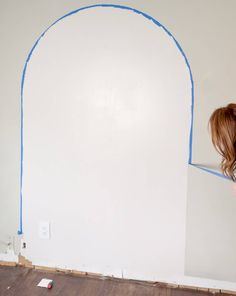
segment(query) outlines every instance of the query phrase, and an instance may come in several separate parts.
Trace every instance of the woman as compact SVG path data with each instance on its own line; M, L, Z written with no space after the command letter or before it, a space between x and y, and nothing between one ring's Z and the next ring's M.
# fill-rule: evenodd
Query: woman
M232 103L224 107L218 109L213 112L211 116L209 121L212 139L213 144L217 151L222 155L221 168L222 172L227 176L231 178L235 182L236 180L236 104ZM236 182L234 184L234 190L236 190Z

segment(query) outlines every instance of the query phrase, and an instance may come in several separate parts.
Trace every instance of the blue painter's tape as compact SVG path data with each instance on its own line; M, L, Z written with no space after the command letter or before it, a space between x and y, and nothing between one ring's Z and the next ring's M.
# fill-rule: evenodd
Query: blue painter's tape
M223 175L223 174L213 170L207 168L199 165L194 164L190 164L190 165L206 172L214 175L218 177L225 178L223 179L231 180L231 178L227 176Z
M186 56L180 45L168 29L152 17L145 13L130 7L120 5L110 4L96 4L89 6L83 7L68 13L64 15L51 24L39 37L36 41L29 53L26 60L23 71L22 75L21 84L21 134L20 139L21 143L20 147L21 151L20 156L21 156L20 165L20 215L19 228L18 233L19 235L23 233L23 196L22 192L23 178L23 164L24 156L23 133L23 127L24 119L23 115L24 115L23 109L24 85L26 72L28 63L30 60L34 50L38 44L40 40L51 27L61 20L67 17L77 13L80 11L92 8L99 7L110 7L118 9L123 9L128 10L141 15L163 29L173 40L181 53L185 61L187 67L189 71L191 84L192 88L191 95L192 100L191 105L191 121L189 139L189 156L188 163L192 165L192 149L193 127L194 101L194 85L193 78L190 66Z

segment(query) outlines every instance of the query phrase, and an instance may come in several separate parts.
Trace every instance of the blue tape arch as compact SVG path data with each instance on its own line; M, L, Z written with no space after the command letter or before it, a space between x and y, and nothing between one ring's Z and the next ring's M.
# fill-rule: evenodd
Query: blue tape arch
M192 161L192 152L193 130L194 108L194 83L191 69L187 58L179 43L178 42L169 30L155 19L147 14L136 9L126 6L110 4L97 4L94 5L83 7L70 12L64 15L52 23L38 38L31 49L28 55L24 65L21 82L21 89L20 93L21 97L21 121L20 144L20 203L20 207L19 224L18 235L23 234L23 196L22 192L23 178L24 147L23 145L24 133L24 100L24 88L25 76L28 64L31 58L33 52L36 47L41 39L51 27L61 20L72 15L84 10L92 8L101 7L111 7L117 9L121 9L128 10L135 13L139 14L153 22L156 25L164 30L173 40L176 46L181 53L184 59L189 72L190 79L191 83L191 118L189 138L189 151L188 164L195 166ZM217 175L224 176L209 170L205 170L208 172ZM202 167L196 166L197 167L203 169Z

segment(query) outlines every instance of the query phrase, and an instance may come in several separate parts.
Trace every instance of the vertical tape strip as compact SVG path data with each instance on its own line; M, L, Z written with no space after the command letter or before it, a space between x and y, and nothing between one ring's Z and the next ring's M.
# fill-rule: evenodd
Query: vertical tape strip
M20 159L20 213L19 228L18 233L19 235L23 234L23 195L22 190L23 184L23 180L24 148L24 135L23 131L24 123L24 86L25 78L28 62L29 62L34 50L38 44L40 40L51 27L61 20L67 17L77 13L80 11L91 8L102 7L112 7L112 8L128 10L141 15L163 29L173 40L178 49L181 53L185 61L187 67L189 71L192 88L191 99L192 97L191 108L191 122L189 138L189 156L188 163L192 165L192 149L193 127L194 101L194 86L192 74L190 66L186 56L180 45L168 29L152 17L145 13L130 7L126 6L110 4L98 4L94 5L83 7L68 13L64 15L51 24L39 37L36 41L29 53L26 60L23 71L21 83L21 134L20 139L21 143L20 148L21 146Z

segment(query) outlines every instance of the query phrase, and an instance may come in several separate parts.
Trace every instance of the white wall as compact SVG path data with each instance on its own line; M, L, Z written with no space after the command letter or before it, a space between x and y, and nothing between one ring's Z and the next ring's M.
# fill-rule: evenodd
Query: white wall
M210 143L206 128L206 124L211 110L234 99L234 76L235 66L234 57L236 38L234 33L235 23L234 13L236 4L234 0L223 1L219 0L197 1L193 0L189 1L182 0L174 1L165 0L147 1L119 1L119 4L127 5L146 12L167 26L171 32L175 35L187 54L193 72L195 84L195 98L196 102L195 111L194 146L194 161L202 163L207 162L216 166L218 159ZM1 40L1 61L0 74L1 78L0 99L1 103L0 114L0 134L1 160L0 173L1 177L0 196L0 239L5 243L0 245L0 250L4 251L6 241L16 235L18 227L19 197L19 181L20 147L19 142L20 120L20 84L23 67L28 52L35 40L46 27L59 17L70 11L82 6L88 5L88 1L30 1L26 0L18 2L10 0L0 3L1 24L0 28ZM201 241L196 241L192 235L188 236L189 230L192 234L196 229L194 222L195 213L192 222L188 215L187 245L186 269L188 273L199 275L199 269L193 261L194 252L187 248L197 242L200 247ZM225 191L225 186L219 186L219 178L212 178L210 190L204 187L199 194L210 200L215 196L230 198L231 194ZM202 275L212 278L220 278L221 276L211 269L211 263L204 267L210 271ZM195 187L202 178L190 171L190 179L197 182L190 186ZM224 278L232 279L233 272L231 268L231 275L221 273ZM227 218L228 212L224 209L222 221ZM226 261L232 258L231 253L225 253ZM201 203L196 197L195 202L201 207ZM228 206L234 209L234 201ZM89 1L90 5L98 1ZM212 243L208 240L210 246L214 249ZM205 256L201 256L203 262L205 260ZM223 248L227 250L227 243ZM108 1L113 4L117 1ZM195 209L190 205L191 211Z
M207 173L190 166L189 173L188 191L186 235L187 239L186 248L186 257L185 261L186 267L186 274L206 278L214 278L220 280L235 282L236 278L235 266L236 260L235 250L236 246L235 230L236 218L235 214L236 208L236 199L229 181ZM223 195L220 191L224 191Z
M150 280L184 275L185 227L187 180L188 145L191 116L191 82L189 70L184 57L172 38L165 30L146 17L129 10L111 7L93 7L79 12L63 19L48 30L38 43L28 63L25 78L23 99L24 103L23 222L24 239L27 245L24 255L36 265L56 266L105 274ZM51 238L48 242L38 237L38 225L45 220L51 222ZM169 186L169 174L171 166L172 186Z

